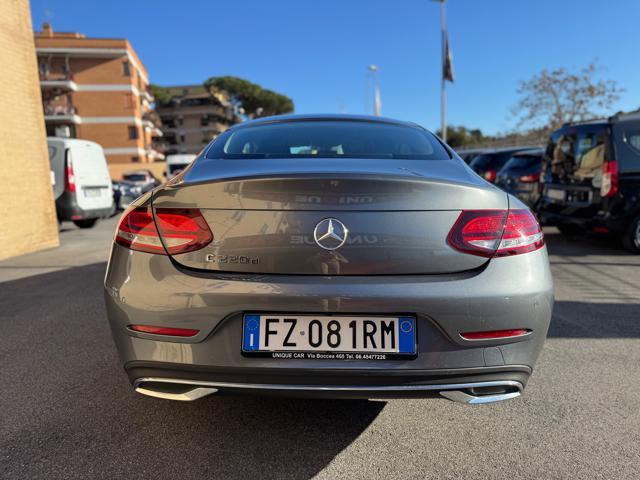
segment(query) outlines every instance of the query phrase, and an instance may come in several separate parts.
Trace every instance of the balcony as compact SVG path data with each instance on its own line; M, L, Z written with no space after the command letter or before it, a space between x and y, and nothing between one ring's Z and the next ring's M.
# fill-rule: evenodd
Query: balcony
M74 92L78 89L77 85L73 80L71 74L65 74L62 73L58 74L54 74L40 75L40 85L42 90L56 90L61 93L64 92Z
M77 124L81 123L81 118L77 115L77 111L72 105L45 103L44 106L44 117L46 123L55 124Z
M158 127L154 125L154 123L148 120L143 120L143 125L146 131L150 131L152 136L155 137L159 137L163 136L163 132Z
M140 96L144 99L148 101L149 103L153 103L155 99L151 93L145 90L140 92Z

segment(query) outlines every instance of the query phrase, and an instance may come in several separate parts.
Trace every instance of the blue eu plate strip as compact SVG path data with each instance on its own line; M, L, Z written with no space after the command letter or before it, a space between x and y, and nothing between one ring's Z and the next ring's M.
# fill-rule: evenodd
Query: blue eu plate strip
M246 315L244 318L243 349L245 351L257 351L259 348L260 326L260 315Z
M399 317L399 353L415 353L415 319L412 317Z

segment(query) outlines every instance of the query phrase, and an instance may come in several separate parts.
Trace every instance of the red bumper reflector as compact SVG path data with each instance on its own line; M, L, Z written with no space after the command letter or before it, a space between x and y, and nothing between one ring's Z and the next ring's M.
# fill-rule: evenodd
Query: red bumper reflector
M532 330L524 329L513 329L509 330L486 331L476 332L470 332L460 333L461 337L466 340L484 340L499 339L516 337L523 336L529 334Z
M165 327L159 327L143 325L130 325L129 328L130 329L137 332L153 334L158 335L162 335L184 337L192 337L199 333L199 330L193 329L173 328Z

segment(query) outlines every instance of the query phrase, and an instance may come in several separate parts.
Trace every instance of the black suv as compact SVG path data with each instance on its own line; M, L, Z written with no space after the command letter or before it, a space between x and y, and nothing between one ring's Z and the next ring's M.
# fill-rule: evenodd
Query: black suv
M543 222L557 226L562 233L575 233L586 231L614 234L621 237L625 247L640 254L640 111L617 115L608 119L568 124L552 133L543 158L543 191L540 203L539 214Z
M475 172L489 182L494 183L497 177L497 173L506 163L510 159L514 153L527 149L532 147L513 147L509 148L489 149L473 157L469 165Z
M526 150L515 153L498 172L495 184L507 192L515 196L533 208L537 203L539 196L540 177L542 166L543 148L536 148L534 149Z

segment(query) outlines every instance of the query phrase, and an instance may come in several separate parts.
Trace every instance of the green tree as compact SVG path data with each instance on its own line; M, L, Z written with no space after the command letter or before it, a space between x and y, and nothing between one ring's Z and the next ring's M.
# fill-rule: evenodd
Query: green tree
M288 113L293 112L294 108L293 102L289 97L270 90L264 89L260 86L242 78L231 76L224 76L220 77L212 77L205 81L204 85L211 94L216 96L222 93L230 99L231 103L242 109L247 117L251 118Z
M451 126L447 128L447 143L453 148L467 147L481 144L486 138L482 133L480 129L469 129L463 126ZM437 130L436 134L441 137L442 131L441 130Z
M169 103L172 97L167 88L157 85L153 84L149 84L149 89L154 97L157 104L165 104Z

